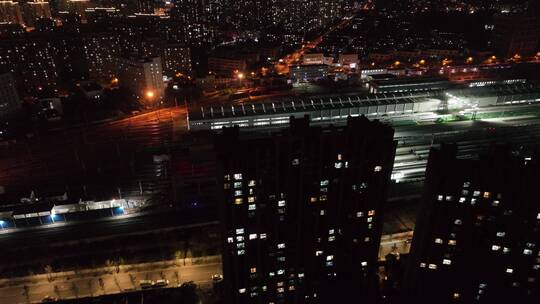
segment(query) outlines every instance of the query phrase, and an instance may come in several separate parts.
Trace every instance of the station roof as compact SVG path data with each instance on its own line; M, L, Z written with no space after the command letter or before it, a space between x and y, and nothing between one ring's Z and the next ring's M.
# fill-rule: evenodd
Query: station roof
M427 93L396 93L364 94L349 94L322 96L315 96L299 98L292 98L288 100L277 100L273 102L243 104L241 105L202 107L198 109L190 109L190 120L201 120L252 116L261 115L291 114L299 112L314 111L329 109L346 108L364 106L399 103L418 102L427 98L434 97L433 93L425 92Z

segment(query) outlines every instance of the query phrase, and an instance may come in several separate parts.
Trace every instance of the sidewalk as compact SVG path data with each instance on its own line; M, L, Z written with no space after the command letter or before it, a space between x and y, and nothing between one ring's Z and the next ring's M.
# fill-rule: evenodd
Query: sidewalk
M0 278L0 304L29 303L38 303L46 296L62 299L66 299L117 293L139 289L139 280L153 280L164 279L169 281L169 287L175 287L187 281L193 281L203 287L210 287L212 274L222 274L221 256L207 256L205 257L181 259L147 263L124 265L117 267L104 267L75 271L57 272L49 274L40 274L29 276L13 278Z

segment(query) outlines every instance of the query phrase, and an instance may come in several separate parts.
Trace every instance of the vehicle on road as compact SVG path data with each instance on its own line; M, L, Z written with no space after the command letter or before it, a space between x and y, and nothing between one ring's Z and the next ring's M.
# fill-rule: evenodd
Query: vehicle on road
M139 283L139 284L141 288L142 289L146 289L154 287L155 283L154 281L150 280L141 280Z
M168 286L169 282L169 280L161 279L159 280L157 280L154 285L156 287L164 287Z
M212 275L212 281L215 282L221 282L223 279L223 275L219 274L216 274Z
M55 302L59 299L49 296L50 295L46 295L41 301L41 303L46 303Z

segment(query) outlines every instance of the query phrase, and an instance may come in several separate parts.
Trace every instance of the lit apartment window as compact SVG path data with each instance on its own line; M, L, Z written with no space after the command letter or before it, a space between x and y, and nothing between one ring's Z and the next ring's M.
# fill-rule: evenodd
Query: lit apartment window
M257 239L257 234L250 234L249 236L249 240L252 240Z
M452 261L449 259L443 259L443 262L441 262L445 265L451 265Z
M368 265L367 261L362 261L361 264L362 267L366 267Z
M235 198L235 201L234 201L236 205L242 204L243 202L243 198Z
M492 202L492 206L496 207L497 206L498 206L500 202L497 200L495 200Z
M278 203L278 207L284 207L286 204L285 200L279 200Z
M319 250L315 252L315 256L319 256L323 254L323 251Z
M460 294L458 293L454 293L453 296L454 299L459 299L460 298Z
M449 240L448 243L449 245L454 246L455 246L457 242L455 241L457 240Z
M511 268L507 268L506 271L506 273L512 274L513 273L513 269Z
M332 261L334 258L334 256L332 255L328 255L326 258L327 261Z
M242 242L244 239L245 238L241 235L237 235L239 236L236 236L236 241L238 242Z
M320 201L326 201L327 200L327 196L325 195L321 195L319 198Z
M342 162L335 162L335 165L334 165L336 169L338 169L342 168Z
M234 188L241 188L242 186L242 182L234 182Z
M251 267L250 269L250 273L252 273L252 274L257 272L257 271L256 267Z
M325 215L325 210L320 210L320 215L322 215L320 216Z
M329 181L327 180L322 180L320 183L321 188L323 186L327 186L329 183Z
M227 239L228 243L233 243L234 242L234 238L232 237L228 237Z
M419 266L421 268L425 268L426 267L426 263L422 262L421 262Z
M260 235L260 239L266 239L267 238L267 234L265 233L261 233Z
M250 197L248 197L248 202L251 203L255 202L255 200L256 198L252 196Z
M436 238L435 241L435 243L440 244L444 243L442 242L444 241L440 238Z
M438 201L443 201L444 197L443 195L438 195L437 198Z
M476 197L480 196L481 192L479 191L474 191L473 194L474 197Z
M510 248L506 247L504 247L503 250L503 254L507 254L511 251Z
M256 210L256 205L254 204L249 204L248 206L248 210L252 211L255 210Z
M242 180L242 174L240 173L236 173L238 174L234 174L234 179L237 180Z
M504 237L505 236L505 232L497 232L496 235L498 237Z
M241 294L242 294L246 292L246 288L241 288L237 291Z
M294 158L296 159L293 159L291 163L293 164L291 165L299 165L300 162L298 158Z
M490 198L491 195L490 192L484 192L484 193L483 197L487 199Z
M335 240L335 236L329 236L328 239L329 242L331 242Z
M311 197L310 200L311 203L313 203L317 202L318 198L317 200L317 197Z
M372 216L375 215L375 210L369 210L368 212L368 216Z
M357 212L356 215L358 217L362 217L363 216L363 212Z
M252 187L256 185L256 184L255 180L250 180L248 184L248 186Z
M434 270L438 269L437 268L437 265L435 264L429 264L428 268Z
M285 247L285 243L279 243L277 246L278 249L284 249Z
M329 234L331 235L335 233L335 230L333 229L329 229Z
M374 172L378 172L382 171L382 166L375 166L374 168Z
M278 275L283 275L285 272L285 270L283 269L279 269L277 272Z
M244 232L244 228L238 228L240 229L236 229L236 234L243 234Z
M532 255L532 253L533 253L531 249L524 249L523 252L524 255Z
M460 203L464 203L466 200L466 198L464 197L460 197L459 202Z
M493 250L491 251L498 251L501 247L498 245L492 245L491 249Z
M243 255L245 254L245 250L243 249L237 251L237 255L240 255L238 256Z
M235 196L241 196L242 194L242 190L235 190Z
M453 197L451 196L446 196L446 201L452 201L453 199Z

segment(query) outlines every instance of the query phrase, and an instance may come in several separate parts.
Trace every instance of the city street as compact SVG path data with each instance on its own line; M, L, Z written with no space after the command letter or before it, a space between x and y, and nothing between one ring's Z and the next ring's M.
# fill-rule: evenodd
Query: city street
M222 273L221 260L220 256L213 256L194 260L186 259L185 267L183 260L120 266L118 273L114 267L98 269L83 270L77 272L53 273L49 275L43 274L14 279L0 279L0 304L33 303L39 302L46 296L62 299L68 299L119 293L132 290L140 289L139 280L158 280L162 279L169 280L169 287L175 287L182 283L192 281L204 288L208 288L212 281L212 275Z

